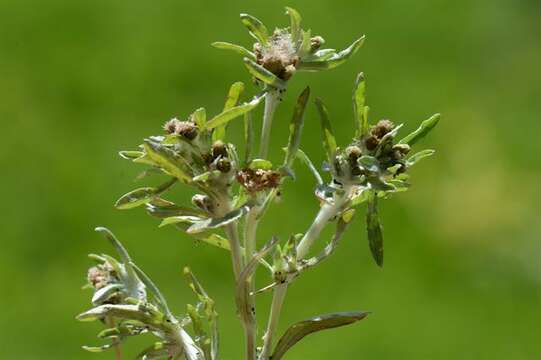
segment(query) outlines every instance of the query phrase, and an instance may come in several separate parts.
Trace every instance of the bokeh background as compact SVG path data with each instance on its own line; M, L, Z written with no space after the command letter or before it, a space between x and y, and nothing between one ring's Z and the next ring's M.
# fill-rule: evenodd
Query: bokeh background
M1 146L0 359L112 359L112 354L86 354L79 346L97 343L98 324L78 324L73 316L89 307L89 293L79 290L85 279L89 252L113 252L106 241L91 230L98 225L109 226L122 239L138 263L154 278L179 313L193 297L179 273L189 263L216 300L221 317L222 359L239 359L242 347L241 329L234 314L230 261L222 250L194 244L172 228L161 228L141 210L117 211L111 205L121 194L142 185L133 181L139 168L117 157L118 150L133 149L147 135L160 133L161 123L174 116L183 117L202 105L212 114L220 110L229 84L238 80L251 83L238 55L209 47L213 40L231 41L250 46L250 39L238 18L239 12L250 12L272 27L289 23L282 10L286 4L301 10L305 26L324 36L331 47L342 48L361 34L367 34L366 44L348 64L329 72L295 75L272 132L272 159L280 159L294 99L306 84L327 102L340 143L349 142L352 132L351 90L356 72L366 72L372 120L390 118L411 130L432 113L441 112L444 120L421 145L437 149L437 155L413 169L412 190L383 203L382 214L385 227L386 265L382 271L371 261L361 215L349 230L341 247L330 261L305 275L291 287L280 327L320 313L358 309L373 311L368 319L353 326L316 334L297 345L287 359L538 359L541 355L541 225L540 221L541 135L541 3L537 0L414 0L253 1L113 0L75 1L63 0L0 0L0 112ZM299 166L297 183L287 183L283 202L274 206L260 230L261 238L305 231L317 209L311 175ZM317 116L312 106L308 112L302 146L319 164L323 159ZM128 342L125 358L132 358L150 338ZM260 316L265 318L269 295L260 298ZM240 120L231 129L231 140L240 139Z

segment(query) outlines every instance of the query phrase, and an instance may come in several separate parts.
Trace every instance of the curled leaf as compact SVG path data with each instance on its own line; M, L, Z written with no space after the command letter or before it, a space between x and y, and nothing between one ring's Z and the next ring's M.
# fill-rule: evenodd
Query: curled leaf
M216 48L220 49L229 50L236 52L243 56L251 59L255 59L255 55L250 51L242 46L226 42L215 42L211 44L211 45Z
M421 123L420 127L399 141L399 143L403 144L407 144L411 146L423 138L436 126L440 119L441 115L440 114L436 114Z
M248 29L251 35L258 41L263 45L267 45L269 36L268 31L264 24L258 19L251 15L243 13L244 14L240 14L241 21Z
M428 150L423 150L414 154L407 159L406 163L408 167L414 165L419 161L425 158L432 156L435 152L435 150L427 149Z
M368 314L367 312L342 312L338 313L333 313L319 316L299 322L288 328L284 334L279 340L270 359L277 360L282 358L287 351L294 345L308 335L315 332L338 327L348 325L361 320L365 318Z
M302 61L300 62L298 70L303 71L318 71L332 69L344 63L363 45L366 36L362 36L347 48L337 53L328 59L323 61Z
M243 60L247 69L255 78L272 87L279 89L284 89L286 86L286 82L278 77L268 70L263 67L252 60L248 58L244 58Z

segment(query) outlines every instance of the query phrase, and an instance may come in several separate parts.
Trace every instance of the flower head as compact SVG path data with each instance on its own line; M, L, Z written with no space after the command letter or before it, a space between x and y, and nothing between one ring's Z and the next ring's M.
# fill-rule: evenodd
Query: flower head
M333 49L320 49L325 42L321 36L312 36L310 30L305 31L300 27L301 17L297 11L288 7L285 12L290 16L291 22L290 26L286 28L277 28L270 34L265 25L259 19L247 14L241 14L241 20L256 41L253 46L253 51L248 50L242 46L224 42L216 42L211 45L218 48L232 50L243 55L245 64L250 73L259 81L273 88L285 88L287 80L291 78L296 71L317 71L335 68L342 64L360 48L364 41L364 36L358 39L345 49L337 52Z

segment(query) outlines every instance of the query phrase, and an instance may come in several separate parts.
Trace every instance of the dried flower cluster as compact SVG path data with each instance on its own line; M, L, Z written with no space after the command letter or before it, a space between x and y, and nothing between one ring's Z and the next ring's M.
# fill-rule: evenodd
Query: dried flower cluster
M276 342L278 321L287 290L302 272L320 264L335 251L345 231L352 223L358 206L367 204L366 233L370 249L377 264L383 265L383 236L378 214L378 201L408 189L409 169L421 159L433 154L433 150L424 150L410 155L411 148L437 124L440 115L435 115L422 123L418 129L401 139L397 137L401 126L384 119L370 126L365 101L365 80L362 73L356 78L353 93L355 136L347 146L339 147L333 133L328 112L320 98L315 101L321 120L323 147L327 158L321 169L329 174L327 182L307 155L300 148L305 112L311 91L307 87L299 96L290 121L290 131L283 161L276 166L267 157L274 113L295 71L316 71L336 68L358 51L364 40L363 36L344 50L321 49L324 39L300 28L301 19L297 10L286 8L291 21L289 28L277 28L270 34L264 24L253 16L241 13L241 20L256 41L251 52L241 46L222 42L214 43L215 47L233 50L243 55L246 67L262 91L243 102L244 84L239 82L231 86L221 113L208 118L205 108L198 108L183 121L174 118L165 123L161 134L147 137L137 150L120 152L121 157L147 168L138 178L153 176L166 177L159 186L138 188L120 197L114 206L119 209L145 208L148 214L161 220L160 226L171 226L201 242L226 250L231 254L237 310L244 330L246 360L280 360L297 341L314 332L350 324L366 318L367 312L342 312L316 316L293 324ZM108 327L97 336L108 341L104 346L84 348L96 352L115 348L117 359L121 358L120 345L130 337L147 333L155 336L156 342L141 352L139 359L161 359L215 360L219 358L218 317L213 300L187 267L184 274L197 302L187 305L186 313L179 316L172 313L159 289L143 271L137 267L121 243L107 229L98 228L118 251L119 260L105 254L89 256L98 263L87 272L88 287L93 290L92 308L77 317L82 321L100 320ZM257 239L258 225L283 188L286 179L295 180L294 164L303 163L314 175L316 196L322 204L310 227L302 233L291 234L282 242L278 234L264 244ZM240 154L235 145L227 141L227 123L239 117L244 117L244 152ZM258 329L256 318L256 295L272 291L272 302L265 330ZM174 185L193 190L191 205L179 205L172 200L169 191ZM335 222L336 231L320 252L312 254L311 249L325 226ZM253 113L262 101L264 105L259 150L256 154ZM268 283L258 287L254 274L260 265L268 271Z

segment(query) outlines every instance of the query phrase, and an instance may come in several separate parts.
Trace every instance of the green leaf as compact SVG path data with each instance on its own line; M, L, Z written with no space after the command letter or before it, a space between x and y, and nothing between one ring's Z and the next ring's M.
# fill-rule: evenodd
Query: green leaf
M252 159L253 153L254 137L255 137L254 133L254 129L252 115L251 111L244 114L244 129L245 147L244 164L248 164Z
M201 129L203 129L205 127L206 121L206 112L205 108L198 108L197 111L196 109L192 115L192 118L196 125Z
M290 168L292 167L295 158L300 146L301 136L304 120L304 116L306 107L310 94L310 88L306 87L298 98L291 121L289 127L289 137L284 164L285 167Z
M176 350L170 348L163 342L156 342L151 346L142 351L136 358L138 360L153 360L171 356L171 354ZM179 351L178 349L175 351Z
M323 184L323 180L321 176L311 160L309 158L305 152L300 149L299 148L296 155L298 159L299 159L307 166L312 173L316 179L318 185L322 185Z
M151 187L144 187L129 192L120 197L116 202L114 207L121 210L130 209L143 205L149 202L157 195L156 190L158 189Z
M236 106L245 87L242 82L236 82L231 86L229 91L224 105L223 112L231 109ZM214 130L212 137L213 142L220 140L224 140L226 133L226 124L222 124L224 125L217 126Z
M272 360L280 360L290 348L309 334L319 331L338 327L348 325L361 320L365 318L368 314L367 312L342 312L340 313L335 313L322 315L296 323L287 329L284 335L279 340L271 357Z
M250 209L246 206L240 208L230 212L224 216L219 218L212 218L194 222L192 226L187 229L187 233L194 234L202 232L207 230L216 228L224 226L232 222L237 220L241 217Z
M228 239L220 235L212 233L212 234L208 235L204 234L192 234L197 240L217 247L225 250L230 251L231 249Z
M146 205L146 209L149 214L155 217L163 219L164 218L176 216L202 216L205 214L202 211L191 207L179 206L173 203L164 200L159 198L156 198Z
M251 169L259 169L268 170L272 169L273 165L269 160L261 159L253 159L249 164L248 168L249 167Z
M328 111L323 103L320 98L317 98L315 102L317 108L320 115L322 132L323 138L323 145L328 157L329 163L334 163L334 158L337 148L336 140L334 135L328 115Z
M278 77L268 70L263 67L252 60L248 58L244 58L243 60L248 71L257 79L268 85L278 89L284 89L286 86L286 82Z
M82 346L82 349L89 352L96 353L100 353L106 351L110 349L115 345L111 344L104 344L106 345L98 346Z
M239 116L240 116L253 109L260 103L263 97L256 97L252 101L228 109L219 114L207 122L205 126L206 129L213 129L219 126L227 124L230 121Z
M406 163L408 167L414 165L419 161L425 158L432 156L435 152L435 150L427 149L428 150L423 150L414 154L407 159Z
M199 217L195 216L184 216L180 215L182 216L178 216L168 217L166 218L160 223L159 227L163 227L169 225L181 223L187 223L191 224L195 223L199 221L203 221L203 219Z
M379 220L377 204L377 197L373 191L372 191L368 199L368 203L366 219L367 225L367 232L370 249L373 257L377 265L381 267L383 266L383 241L382 228Z
M117 201L114 206L118 209L122 210L134 208L148 203L154 199L154 198L168 189L178 180L175 178L169 181L158 187L146 187L137 189L125 194L119 199Z
M303 60L303 61L307 63L312 62L319 62L328 60L332 58L337 55L336 50L334 49L321 49L312 54L307 55Z
M367 134L369 129L367 115L365 98L366 86L364 75L361 71L356 78L353 96L354 114L356 123L357 133L357 138L361 138Z
M290 30L292 42L296 45L299 41L301 37L301 32L302 30L300 26L301 21L301 17L299 13L294 9L290 7L286 7L286 14L290 16L291 25L290 26Z
M302 62L302 58L310 54L312 45L311 42L311 31L309 30L305 31L301 30L302 37L302 41L299 47L298 51L298 55L301 60L301 64Z
M123 159L130 160L132 161L139 158L143 156L145 154L141 151L120 151L119 154Z
M211 45L216 48L220 49L229 50L239 53L239 54L249 58L255 60L255 55L250 51L242 46L226 42L215 42L211 44Z
M259 220L263 217L270 206L273 202L276 197L279 190L278 188L273 188L267 195L265 198L261 207L257 214L256 219Z
M115 294L123 289L123 285L119 283L113 283L105 286L96 291L95 292L91 300L94 305L99 305L110 298L113 294Z
M399 143L406 144L412 146L413 145L423 138L436 126L440 119L441 115L440 114L436 114L421 123L420 127L399 141Z
M301 61L299 65L298 70L303 71L318 71L332 69L346 62L364 43L365 37L363 36L357 40L351 45L347 48L339 52L327 60L323 61Z
M173 316L167 304L165 297L163 296L158 288L148 275L141 270L138 266L131 262L130 264L133 268L138 276L146 287L155 298L161 306L163 311L170 317L172 318Z
M224 108L223 110L225 111L230 109L237 105L238 102L243 91L244 91L245 87L244 83L240 82L235 82L230 88L229 92L225 102Z
M251 35L265 47L268 43L268 37L269 39L268 31L264 24L259 20L253 16L244 13L240 15L241 21L248 29Z
M144 146L145 151L149 158L153 161L159 166L167 173L177 178L181 181L185 183L190 183L192 177L185 172L180 166L179 162L185 162L185 160L180 158L178 155L171 150L160 144L150 140L146 140Z

